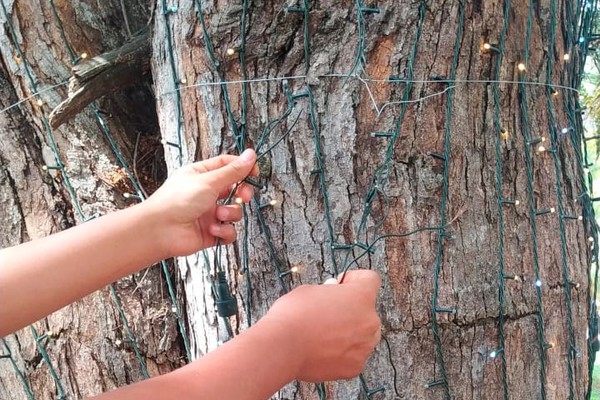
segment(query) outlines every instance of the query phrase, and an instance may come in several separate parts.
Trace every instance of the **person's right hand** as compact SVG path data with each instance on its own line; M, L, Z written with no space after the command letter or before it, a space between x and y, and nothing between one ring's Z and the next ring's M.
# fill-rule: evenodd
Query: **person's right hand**
M343 284L307 285L299 287L277 300L263 319L277 323L289 330L290 340L297 344L290 356L299 363L296 379L309 382L317 382L341 379L348 379L356 376L364 369L367 359L380 339L380 320L375 310L376 301L381 282L379 275L372 270L357 270L346 273Z

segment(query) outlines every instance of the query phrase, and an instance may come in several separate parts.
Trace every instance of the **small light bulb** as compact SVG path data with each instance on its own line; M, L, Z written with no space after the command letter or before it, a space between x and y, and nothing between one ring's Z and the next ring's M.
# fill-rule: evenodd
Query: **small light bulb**
M293 273L297 273L299 270L300 269L296 266L293 267L289 270Z
M495 358L498 354L499 353L495 350L491 352L490 352L489 356L492 358Z
M590 242L594 242L594 237L590 236L589 238L588 236L588 241Z
M129 193L123 193L123 197L126 199L129 199L131 196L131 194Z
M44 171L48 171L48 169L49 169L47 165L43 165L42 168Z
M235 54L235 50L232 48L228 48L226 52L227 52L227 55L232 56Z
M172 306L171 310L173 313L177 313L177 308L176 306Z
M570 59L570 55L569 53L565 53L563 57L564 61L569 61Z
M519 63L517 66L517 67L520 72L524 72L526 71L526 67L524 63Z
M546 138L545 137L541 137L541 142L545 142L546 140Z
M269 201L269 205L273 206L277 205L277 200L273 199Z
M535 286L539 287L543 286L542 285L541 279L540 281L539 279L535 281Z
M117 347L121 346L122 342L120 339L116 339L115 342L115 344Z
M555 208L553 207L550 208L550 213L555 213Z
M539 152L545 152L546 150L546 148L544 146L540 145L537 150Z
M552 90L552 95L556 97L557 96L559 95L559 92L553 89Z
M181 78L180 81L181 84L187 84L187 79L185 78Z
M89 55L85 52L81 54L80 57L82 59L86 59L88 56Z
M582 221L583 220L583 216L579 215L581 216L578 216L578 221Z
M515 200L515 206L516 206L520 205L520 201L519 200Z
M39 106L43 106L43 104L44 104L42 99L38 99L37 101L37 105Z
M244 203L242 198L240 197L236 197L235 200L234 200L236 204L240 205Z
M514 280L518 282L521 282L522 280L520 276L519 275L515 275Z

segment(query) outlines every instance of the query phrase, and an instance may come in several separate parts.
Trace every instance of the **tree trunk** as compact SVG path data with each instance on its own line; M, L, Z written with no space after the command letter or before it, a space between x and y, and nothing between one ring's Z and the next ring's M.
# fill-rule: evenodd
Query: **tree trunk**
M589 235L593 218L589 212L589 199L574 201L584 190L579 154L581 119L574 114L578 92L542 85L578 85L583 55L577 42L577 20L584 5L565 1L529 2L524 0L473 2L356 2L301 2L297 4L198 1L181 4L175 13L160 1L154 32L153 71L162 136L169 141L165 156L169 167L248 147L261 148L261 181L265 186L250 206L237 245L219 253L180 259L178 265L184 280L195 354L203 354L228 336L226 323L217 318L209 292L211 276L223 264L240 301L240 314L229 320L235 334L257 320L281 294L302 283L316 283L347 268L374 268L384 279L379 305L385 336L360 380L326 385L328 398L405 398L409 399L584 398L589 380L587 350ZM317 398L323 388L294 383L277 394L277 398ZM418 231L400 238L383 236ZM584 214L584 222L568 219ZM278 205L264 207L273 198ZM484 49L484 40L494 45Z
M93 56L121 45L129 35L123 25L123 13L127 14L130 30L144 28L150 16L150 7L145 1L128 1L123 11L119 1L86 2L1 0L0 7L0 110L0 192L2 233L0 243L3 247L46 236L96 215L130 205L122 193L135 192L107 139L112 138L125 161L135 169L149 191L153 187L151 169L154 162L161 170L162 154L157 134L152 95L142 86L128 90L89 108L72 121L53 131L49 128L47 116L66 96L66 86L50 87L68 80L72 64L83 51ZM172 370L185 363L170 300L159 269L153 268L147 272L124 279L4 339L0 346L0 399L78 399ZM137 166L130 163L138 135ZM25 100L20 106L5 109L20 100ZM140 102L147 104L148 108L140 107Z
M586 397L589 383L588 316L596 314L590 302L590 263L597 258L596 227L584 181L580 148L582 133L577 91L587 43L575 44L586 31L577 26L595 7L567 1L382 1L273 3L179 2L157 1L153 24L152 65L157 115L144 83L103 100L52 132L45 117L66 97L66 87L48 87L68 80L70 67L82 51L94 56L119 47L150 18L149 6L142 1L75 2L23 0L0 0L0 111L0 198L3 206L0 244L6 246L41 237L145 197L162 180L162 158L156 116L164 144L164 158L170 171L187 162L253 147L261 154L259 186L264 185L246 211L237 243L175 260L183 287L177 288L166 264L120 281L11 336L0 345L0 391L0 398L80 398L174 369L212 349L255 323L278 297L300 284L318 283L349 268L373 268L384 280L377 307L383 322L383 339L359 379L322 385L294 383L279 391L275 399L578 399ZM238 301L239 313L221 318L215 306L215 272L222 269ZM5 108L44 89L16 108Z

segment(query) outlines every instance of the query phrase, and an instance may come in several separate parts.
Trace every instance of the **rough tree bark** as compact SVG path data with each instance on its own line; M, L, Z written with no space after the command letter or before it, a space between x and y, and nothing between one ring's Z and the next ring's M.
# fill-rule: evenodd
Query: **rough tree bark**
M57 165L42 119L66 97L66 85L41 93L42 107L34 97L19 106L0 113L0 217L2 228L0 244L4 247L49 235L82 221L65 189L63 174L55 170L44 171L42 167ZM39 336L50 332L49 338L42 340L67 399L81 398L143 379L141 368L135 356L132 343L108 287L34 324ZM20 56L5 15L0 8L0 110L33 94L26 72L26 64L30 64L32 74L40 91L69 79L71 63L50 1L2 0L25 57ZM67 174L86 218L128 206L122 195L132 190L101 130L95 113L88 109L53 133ZM159 270L152 267L142 281L143 274L125 279L115 284L115 291L150 375L164 373L185 363L177 332ZM152 7L146 1L127 1L123 11L119 1L81 1L71 2L55 0L56 11L63 21L65 36L77 54L86 52L92 57L105 51L117 48L127 40L128 33L123 26L123 12L127 13L130 29L135 30L145 27ZM125 157L131 160L138 135L140 144L137 153L139 175L151 176L149 167L156 158L153 154L159 148L152 96L141 86L98 103L100 114ZM0 343L2 355L10 350L17 365L28 381L36 399L57 399L61 391L37 349L31 332L29 328L5 338L8 349ZM23 385L8 359L0 360L0 399L27 399ZM150 190L152 183L147 179L146 188Z
M154 19L152 68L158 118L168 168L227 152L236 152L236 145L256 146L265 127L284 116L268 136L263 151L289 130L289 135L261 160L261 180L266 186L247 209L247 241L241 230L239 243L220 253L213 251L177 260L193 355L200 356L257 320L284 291L303 283L319 283L357 255L379 235L442 225L441 204L444 193L444 161L434 155L445 153L445 124L449 122L448 197L445 209L448 238L436 230L376 242L373 254L360 259L357 266L376 269L384 279L378 306L385 339L373 355L361 380L326 385L328 399L365 398L365 387L376 392L371 399L444 399L446 386L454 399L503 399L502 361L488 356L499 344L499 313L504 316L506 383L510 399L540 399L543 385L548 399L569 399L567 362L569 346L557 213L537 217L537 247L541 273L545 342L555 345L545 353L545 379L540 378L539 332L529 198L538 210L557 208L556 181L562 182L565 214L579 215L581 207L572 200L582 189L573 148L563 145L559 152L560 172L557 178L551 153L532 152L534 192L528 192L520 92L512 83L447 84L414 82L408 100L434 96L407 105L383 186L372 192L373 177L383 161L396 122L403 112L400 102L410 84L386 82L393 76L427 81L436 76L475 80L517 80L526 40L530 1L511 0L507 20L502 1L449 2L441 1L417 2L382 0L377 3L359 1L294 2L190 2L176 4L157 1ZM41 109L34 100L0 114L0 192L3 247L42 236L75 224L76 217L59 174L44 173L42 164L55 165L41 117L67 97L64 87L44 92ZM143 378L110 292L105 289L35 324L39 332L54 332L46 347L69 398L79 398ZM131 188L114 182L114 158L90 110L55 131L68 174L87 215L123 206L120 195ZM151 269L147 277L133 276L115 285L151 376L182 365L185 354L167 296L158 270ZM48 0L2 0L37 80L50 84L68 79L70 62ZM120 2L72 2L54 1L74 49L95 55L118 47L125 41ZM574 65L577 53L567 47L567 7L575 8L575 1L535 1L526 79L544 82L548 56L555 60L551 81L558 83L565 67L562 54L569 51ZM581 354L574 358L574 398L583 398L587 387L588 248L582 223L566 223L568 273L573 282L572 301L575 345ZM101 103L114 116L108 120L112 132L120 132L119 145L132 159L137 135L154 122L127 119L154 107L139 88ZM25 373L38 399L56 398L57 389L28 329L6 339L19 368ZM15 56L15 44L0 11L4 30L0 32L0 110L31 94L22 60ZM215 311L211 285L215 259L224 264L239 305L239 316L228 319L232 333ZM533 136L550 140L545 88L527 87L526 108ZM499 308L499 199L520 199L520 205L504 205L504 272L523 277L522 281L507 280L503 312ZM24 398L23 388L10 363L0 358L0 398ZM274 397L282 399L318 399L314 385L291 384ZM149 10L143 1L126 1L132 29L143 27ZM364 43L364 77L381 80L367 83L344 77L354 66L359 43ZM499 72L495 53L481 51L484 39L499 43L506 19L506 41ZM432 331L435 314L448 385L424 386L440 380L440 360ZM383 220L375 235L357 234L367 197L373 201L367 224L370 233ZM562 90L554 101L557 126L569 126L561 96L574 96ZM267 77L298 77L240 84L191 86L187 85ZM439 306L454 309L455 313L431 313L435 276L439 277ZM502 193L497 195L496 144L501 139ZM551 7L557 4L557 39L550 44ZM462 9L465 13L458 47L454 46ZM380 13L357 12L357 5L379 8ZM258 207L272 199L279 201L275 207ZM437 259L439 239L443 241L442 259ZM500 137L497 120L506 131ZM296 266L299 273L285 273Z
M451 76L462 2L437 1L418 2L381 0L377 2L328 1L318 2L247 2L199 1L179 5L179 10L155 21L153 69L162 137L173 142L181 129L184 163L235 150L236 134L245 135L245 146L255 146L266 125L285 113L287 102L282 80L247 84L209 85L201 83L272 77L307 76L286 81L292 93L312 92L316 128L323 164L316 157L309 97L298 97L293 112L269 136L269 145L291 128L291 134L268 154L262 166L266 188L258 197L261 204L275 198L280 205L259 211L255 204L249 208L249 275L243 275L243 240L223 256L240 299L241 316L232 323L244 327L249 309L254 323L283 291L276 267L284 271L300 265L300 272L283 277L285 285L322 282L334 269L331 244L359 244L352 252L359 255L366 236L356 236L375 171L382 165L390 138L371 137L372 132L391 132L403 106L385 103L401 100L407 85L384 82L393 76L422 80ZM497 129L493 84L455 84L450 114L446 112L448 97L444 83L415 83L408 99L434 97L408 105L394 150L386 188L378 193L367 225L385 221L378 234L400 233L441 224L440 205L443 193L444 162L427 152L444 153L445 123L451 114L446 218L452 237L443 239L438 306L456 309L454 314L436 313L450 394L457 399L495 399L504 397L501 360L488 357L499 342L499 259L498 198L521 200L517 207L504 206L504 271L524 277L523 281L506 280L503 312L508 391L510 398L542 398L535 279L519 92L516 84L499 84L499 118L504 134ZM384 280L379 307L389 348L383 341L366 367L364 378L369 389L387 388L371 398L445 399L444 384L426 388L426 383L440 380L440 357L436 357L431 311L439 233L427 232L405 238L392 238L379 242L373 255L360 259L359 267L379 270ZM512 0L506 20L503 1L466 2L463 29L458 45L456 79L496 79L496 53L481 51L484 39L499 44L505 20L508 32L498 78L517 82L525 44L530 1ZM557 214L537 218L537 248L541 273L545 341L556 345L547 351L544 384L548 399L569 399L567 360L569 348ZM551 81L559 84L565 64L569 9L574 15L576 2L534 2L527 80L545 81L548 56L555 61ZM568 273L580 286L572 290L575 343L581 354L574 358L574 398L584 398L588 380L586 334L588 305L586 243L582 223L566 224ZM209 351L224 334L206 296L212 258L194 257L180 260L196 352ZM550 153L535 154L532 147L535 208L557 208L556 174ZM560 156L565 214L582 212L572 198L581 191L573 147L565 147ZM550 136L545 88L527 87L527 109L533 136ZM361 40L359 16L364 19L365 70L362 76L384 81L369 82L371 94L360 80L326 75L350 72ZM351 399L365 396L359 380L326 386L330 398ZM314 386L295 384L281 391L277 398L317 398ZM501 140L502 194L496 189L496 141ZM558 126L569 126L561 97L553 99ZM557 35L550 52L551 5L557 5ZM177 147L165 151L170 169L179 164ZM343 248L333 251L338 267L343 267L349 251ZM253 287L250 307L244 300L249 278ZM329 201L325 204L319 178L322 171ZM356 12L359 6L380 8L380 13ZM331 217L332 243L325 216L328 205ZM306 73L305 37L311 50ZM409 65L416 40L418 44L412 71ZM177 106L176 87L180 87L181 118ZM265 229L270 233L274 254L267 244ZM176 85L181 78L197 87ZM559 96L575 96L571 91L560 91ZM267 229L256 216L263 213ZM389 214L386 219L385 196L389 202ZM204 32L198 13L206 20Z

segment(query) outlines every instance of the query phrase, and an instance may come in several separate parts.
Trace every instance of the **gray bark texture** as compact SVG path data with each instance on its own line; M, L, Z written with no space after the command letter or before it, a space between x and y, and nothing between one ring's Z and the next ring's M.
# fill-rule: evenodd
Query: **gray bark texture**
M224 1L157 2L152 25L152 74L155 99L147 98L144 86L103 99L100 105L109 115L107 123L129 162L135 167L136 142L148 142L143 180L154 187L162 176L147 171L162 169L156 122L141 109L156 109L167 168L259 145L262 132L268 132L262 150L275 146L260 160L262 190L248 207L236 245L176 259L174 273L194 359L254 324L283 293L299 285L321 283L371 246L373 251L351 267L377 270L384 280L378 303L385 339L376 349L360 379L325 384L325 397L334 399L378 399L528 399L553 399L584 398L589 383L587 337L589 244L581 221L564 221L568 275L575 285L570 289L575 355L571 358L558 212L537 216L537 242L532 241L530 199L536 210L559 209L556 186L559 181L565 214L579 215L580 169L572 146L560 146L558 175L550 152L535 152L536 146L524 146L522 106L527 112L532 137L545 137L550 148L549 119L545 87L527 86L527 101L521 101L517 84L526 38L530 1L514 0L510 3L501 67L496 69L496 54L481 50L485 39L498 46L505 22L503 1L465 1L463 28L456 47L462 1L421 2L380 0L377 4L347 1L285 3L260 1L235 3ZM34 324L39 333L52 332L43 342L68 398L81 398L144 378L133 347L137 345L151 377L185 364L185 350L161 272L154 266L147 272L118 281L114 286L136 343L132 343L109 288L98 292ZM55 165L41 117L66 98L65 86L43 92L41 108L33 99L0 115L0 158L1 246L9 246L56 232L80 222L59 173L42 171L42 164ZM122 173L92 111L86 110L54 132L69 177L86 216L127 206L121 195L133 190L118 178ZM2 0L36 79L49 84L68 80L70 64L48 0ZM120 1L55 2L68 39L77 51L95 55L117 48L127 40ZM551 82L558 83L568 65L562 55L570 51L573 64L577 55L567 40L565 16L574 1L536 1L532 22L527 80L545 82L548 56L555 59ZM55 399L59 392L28 328L5 339L18 367L29 381L36 399ZM31 95L22 61L15 57L15 43L6 28L0 32L0 110ZM238 316L219 319L212 290L215 262L224 266L239 306ZM26 398L21 381L8 359L0 359L0 399ZM318 399L319 391L313 384L292 383L274 395L273 399ZM140 29L150 17L150 4L125 0L130 29ZM539 258L545 341L554 347L540 350L539 304L536 296L534 250ZM565 89L553 101L556 126L569 126L562 97L575 95ZM393 132L400 117L399 133L385 169L381 169L391 137L372 137L373 132ZM457 80L503 80L509 84L421 82L454 74ZM371 80L346 79L362 46L365 64L353 72ZM447 228L378 240L379 236L443 225ZM552 4L557 4L556 39L549 44ZM497 142L500 148L502 194L497 190ZM528 190L527 154L532 156L533 193ZM499 279L502 241L504 272L522 279ZM506 338L499 357L489 357L499 346L499 330ZM519 205L505 204L499 213L499 199L519 199ZM431 313L436 290L438 307L456 311ZM358 5L379 8L380 13L357 12ZM567 361L573 358L573 386L569 385ZM411 84L387 81L393 76L418 81ZM399 104L409 86L411 104ZM448 154L444 162L430 153ZM309 23L301 11L308 4ZM277 78L244 84L238 81ZM260 207L275 198L276 206ZM500 280L506 288L499 296Z

